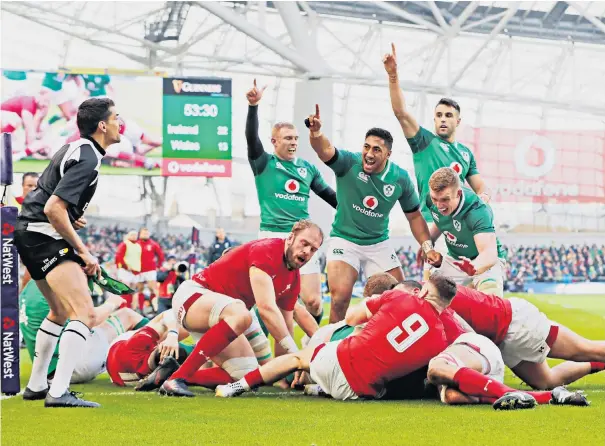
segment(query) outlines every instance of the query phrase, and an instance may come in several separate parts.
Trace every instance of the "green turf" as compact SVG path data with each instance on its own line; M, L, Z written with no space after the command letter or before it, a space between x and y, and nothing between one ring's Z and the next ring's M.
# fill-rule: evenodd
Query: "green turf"
M150 176L157 176L161 175L161 169L157 168L148 170L148 169L132 167L121 167L102 165L101 168L101 174L112 175L127 175ZM48 160L25 159L14 163L14 168L15 172L42 172L48 164Z
M434 401L412 402L341 402L304 396L271 388L263 388L257 393L230 400L215 399L212 392L199 390L196 398L183 400L166 398L153 394L141 394L111 386L105 374L92 384L72 386L103 406L100 410L45 409L42 402L25 402L19 397L2 401L2 445L179 445L204 445L209 444L232 445L301 445L356 444L443 445L540 444L576 446L605 444L605 372L584 378L570 388L585 389L593 405L588 408L542 406L532 410L512 412L495 412L490 406L446 407ZM533 296L528 297L552 318L589 338L605 340L605 321L602 314L603 304L599 298L567 296ZM22 373L23 386L30 370L29 361L24 359ZM506 384L521 387L520 381L507 373Z

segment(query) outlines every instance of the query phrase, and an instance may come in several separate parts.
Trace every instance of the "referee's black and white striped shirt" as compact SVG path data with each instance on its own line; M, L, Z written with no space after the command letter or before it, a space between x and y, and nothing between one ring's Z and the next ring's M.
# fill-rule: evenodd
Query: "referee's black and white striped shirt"
M106 152L91 138L82 138L64 146L55 154L40 177L36 188L28 194L23 202L19 219L21 223L27 223L27 230L42 233L57 239L62 238L52 226L44 212L44 208L51 195L56 195L68 203L67 210L71 223L82 217L96 191L101 161Z

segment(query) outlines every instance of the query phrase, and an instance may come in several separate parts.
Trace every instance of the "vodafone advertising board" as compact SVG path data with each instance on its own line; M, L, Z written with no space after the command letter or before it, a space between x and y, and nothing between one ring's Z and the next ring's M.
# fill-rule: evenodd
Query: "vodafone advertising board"
M570 131L547 131L515 130L491 128L472 129L466 128L459 134L459 141L471 148L475 156L479 171L486 180L492 192L492 200L500 202L557 202L561 203L570 202L586 203L605 202L605 133L593 131L574 132Z

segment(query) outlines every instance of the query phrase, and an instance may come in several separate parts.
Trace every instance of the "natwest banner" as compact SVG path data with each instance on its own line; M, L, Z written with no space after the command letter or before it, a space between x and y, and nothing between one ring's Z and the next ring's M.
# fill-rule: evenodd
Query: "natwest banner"
M582 203L605 202L605 133L594 131L548 131L514 130L491 128L467 129L460 133L459 140L473 150L479 170L492 192L492 200L502 202L577 202Z

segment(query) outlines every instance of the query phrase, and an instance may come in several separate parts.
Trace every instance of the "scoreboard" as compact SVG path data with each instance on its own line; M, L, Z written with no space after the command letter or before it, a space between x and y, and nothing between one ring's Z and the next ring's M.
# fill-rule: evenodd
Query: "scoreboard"
M231 177L232 143L232 101L231 97L232 89L231 79L178 77L180 78L163 78L163 118L162 176L192 176Z

